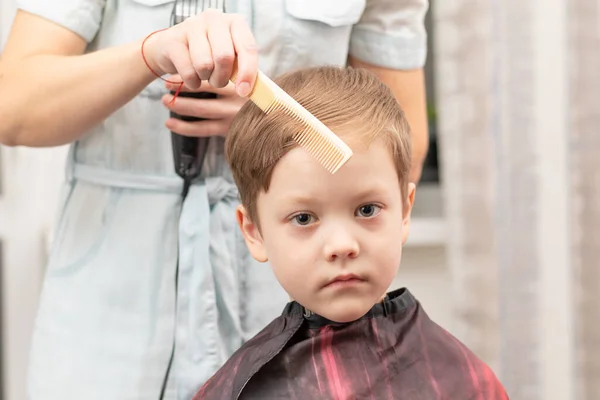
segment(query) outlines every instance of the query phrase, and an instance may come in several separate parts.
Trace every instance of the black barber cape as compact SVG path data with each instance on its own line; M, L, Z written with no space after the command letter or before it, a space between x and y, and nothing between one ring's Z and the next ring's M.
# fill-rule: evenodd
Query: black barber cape
M383 303L377 303L364 317L349 323L336 323L306 311L300 304L293 302L287 304L282 314L236 352L226 363L195 395L194 400L280 399L293 400L405 399L410 400L508 400L505 390L489 367L453 336L432 321L408 290L401 289L388 294Z

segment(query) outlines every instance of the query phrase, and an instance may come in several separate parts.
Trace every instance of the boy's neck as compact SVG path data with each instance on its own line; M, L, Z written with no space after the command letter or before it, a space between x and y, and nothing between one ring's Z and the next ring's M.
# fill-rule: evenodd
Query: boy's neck
M377 304L382 304L385 300L387 296L387 292L382 295L382 296L379 300L379 301L372 305L374 306ZM290 301L291 302L295 302L295 299L288 294ZM308 310L308 308L297 302L298 304L302 305L302 307ZM312 313L312 310L311 311Z

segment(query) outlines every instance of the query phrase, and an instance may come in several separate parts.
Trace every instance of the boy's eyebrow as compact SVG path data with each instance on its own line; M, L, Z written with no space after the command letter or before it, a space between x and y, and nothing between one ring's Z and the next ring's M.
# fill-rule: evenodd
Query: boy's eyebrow
M385 196L386 198L389 196L388 192L389 192L388 188L383 184L377 183L368 186L356 193L352 195L352 198L358 200L363 199L367 199L373 197L378 197Z
M372 197L389 197L388 188L382 183L373 182L375 183L369 185L357 192L349 194L348 198L354 201L367 200L378 200ZM321 201L321 199L317 199L317 196L311 195L310 193L292 192L281 195L281 200L289 204L308 204L313 203L316 201Z
M311 196L306 194L298 193L287 193L280 196L280 200L282 200L286 202L284 203L301 204L305 204L310 203L315 201L316 196Z

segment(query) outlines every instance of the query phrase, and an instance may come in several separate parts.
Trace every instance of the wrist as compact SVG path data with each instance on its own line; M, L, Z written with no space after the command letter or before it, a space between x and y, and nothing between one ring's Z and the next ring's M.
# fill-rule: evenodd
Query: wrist
M162 69L157 61L159 51L160 36L163 34L164 30L160 30L151 33L143 39L139 41L139 45L138 48L140 52L148 74L155 78L161 78L166 72Z

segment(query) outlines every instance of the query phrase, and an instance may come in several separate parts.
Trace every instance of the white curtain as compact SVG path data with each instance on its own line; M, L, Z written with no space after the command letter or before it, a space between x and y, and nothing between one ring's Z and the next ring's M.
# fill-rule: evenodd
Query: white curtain
M600 81L600 2L596 0L455 0L434 2L437 100L446 211L450 231L448 248L454 283L457 334L494 368L507 387L511 398L527 400L600 400L600 186Z
M570 112L567 123L571 130L569 151L572 200L573 207L570 214L572 226L571 232L572 264L574 276L575 292L574 301L576 314L575 320L576 366L578 398L587 399L600 399L600 174L600 102L600 0L571 0L569 12L571 16L567 39L568 55L571 67L569 74L570 87L568 100Z

